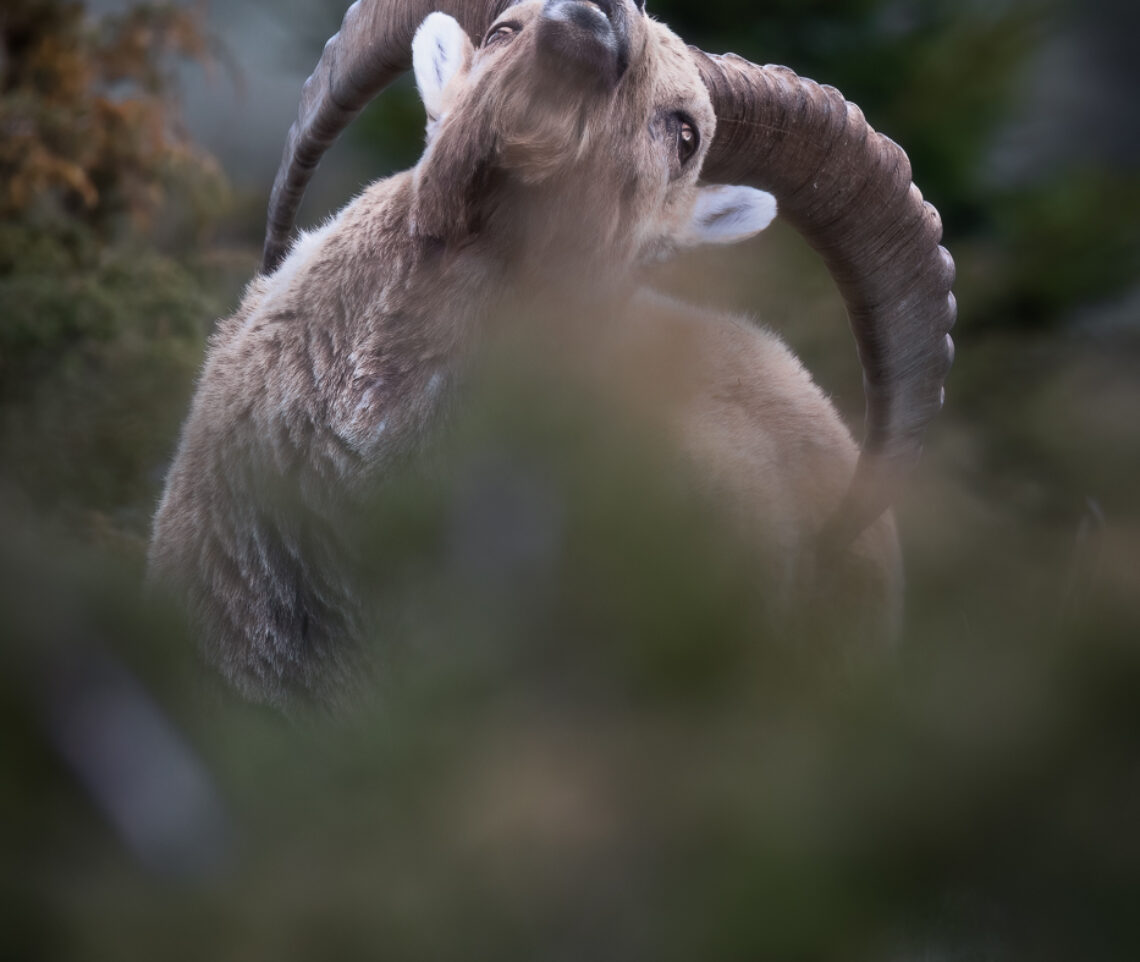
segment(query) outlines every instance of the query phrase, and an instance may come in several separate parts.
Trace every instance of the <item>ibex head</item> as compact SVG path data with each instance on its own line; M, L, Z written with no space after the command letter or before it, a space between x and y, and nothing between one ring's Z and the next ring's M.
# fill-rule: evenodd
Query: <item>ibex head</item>
M449 16L428 18L416 46L417 77L429 114L429 148L417 172L416 230L446 241L482 228L501 211L513 219L518 254L547 260L564 249L620 268L669 244L736 239L762 228L772 213L763 191L772 192L783 214L823 257L845 299L863 367L867 402L867 433L854 485L830 535L846 541L882 512L918 455L925 426L939 409L953 348L948 332L954 321L953 262L942 247L939 217L914 186L905 153L869 127L861 112L833 89L805 80L783 67L761 67L734 56L714 57L682 44L668 29L647 17L642 0L357 0L305 87L299 117L291 130L271 200L262 270L274 271L285 253L302 193L324 150L365 104L410 65L413 35L433 10Z
M424 21L413 40L413 65L428 117L428 150L417 169L416 231L456 242L475 237L510 246L505 254L515 267L564 276L568 258L577 276L587 272L593 285L675 245L735 241L763 229L776 213L771 194L748 187L697 187L697 177L717 123L708 94L688 50L672 32L622 1L533 0L510 7L493 22L477 49L454 18L435 12Z

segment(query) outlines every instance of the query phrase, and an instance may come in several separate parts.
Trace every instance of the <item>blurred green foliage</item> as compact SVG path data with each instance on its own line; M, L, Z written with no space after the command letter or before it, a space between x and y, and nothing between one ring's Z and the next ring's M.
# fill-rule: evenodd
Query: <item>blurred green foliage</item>
M1140 661L1129 598L1100 583L1080 608L1061 613L1063 572L1052 571L1034 532L996 538L979 559L980 530L968 512L953 521L973 549L967 558L923 559L908 648L895 656L870 657L754 631L760 599L743 555L670 486L641 441L604 428L588 409L554 403L542 372L499 373L472 396L444 478L402 478L360 523L373 547L384 602L411 609L400 634L381 635L385 675L349 717L281 720L201 689L181 634L159 646L163 622L141 615L129 583L91 559L61 561L49 539L17 537L0 549L4 606L15 628L1 674L19 780L8 788L6 905L22 910L5 927L23 957L281 959L322 957L694 959L1132 959L1140 946L1131 913L1140 855L1132 825L1140 794L1135 771ZM227 860L203 875L145 871L101 822L53 752L54 673L92 643L115 652L190 737L238 829ZM557 504L555 554L515 541ZM68 605L43 609L45 584L64 591ZM490 531L463 523L491 510L497 522ZM58 633L45 653L44 624Z
M138 5L97 20L86 16L81 4L22 0L6 6L0 21L4 54L0 67L0 305L0 476L77 529L99 537L112 532L142 540L158 488L160 466L178 425L211 319L221 312L215 257L205 254L211 226L228 203L225 180L212 158L191 144L180 121L174 71L178 59L210 60L210 46L199 12L170 5Z
M258 252L223 248L215 227L234 204L217 165L191 143L179 119L175 64L219 56L200 6L143 5L100 19L63 0L13 0L0 11L0 749L0 919L4 958L540 958L988 960L1136 959L1140 736L1140 381L1137 377L1140 169L1087 143L1002 175L994 144L1018 133L1043 50L1085 37L1094 18L1128 24L1126 4L1053 0L775 0L768 2L650 0L651 11L701 47L784 64L840 88L911 155L919 185L942 212L960 273L959 358L919 476L899 510L910 579L907 644L892 657L860 656L806 639L764 638L747 554L670 484L657 452L599 422L586 399L556 393L548 370L493 369L470 396L443 476L397 478L362 523L387 619L373 697L348 718L280 719L237 704L199 668L177 619L138 592L148 522L212 320L229 309ZM76 703L83 731L126 714L139 739L107 754L155 793L139 792L140 817L167 807L194 823L184 783L148 773L144 748L155 716L182 736L238 828L223 860L189 875L139 859L61 746ZM682 294L757 313L780 328L857 421L860 392L836 294L809 252L785 229L735 250L700 253L652 277ZM367 111L347 138L365 170L411 164L420 149L422 114L408 82ZM96 655L135 679L158 715L137 714L87 666ZM1134 87L1093 86L1118 135L1136 131ZM335 29L344 4L325 2L313 16Z

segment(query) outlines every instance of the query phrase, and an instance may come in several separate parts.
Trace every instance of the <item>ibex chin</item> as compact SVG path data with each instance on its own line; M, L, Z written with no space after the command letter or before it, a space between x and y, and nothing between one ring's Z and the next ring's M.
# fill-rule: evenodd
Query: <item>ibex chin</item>
M667 386L643 408L663 418L693 467L766 545L770 594L791 604L809 597L820 571L849 572L885 632L899 604L900 564L889 504L919 451L925 426L939 409L951 354L953 262L940 244L940 219L913 185L907 157L836 92L776 67L702 53L650 18L639 0L358 0L307 82L272 194L261 272L250 284L239 310L215 332L156 519L150 555L151 574L174 587L187 603L209 657L248 698L273 704L333 699L353 674L353 652L366 631L344 530L351 507L429 435L470 343L510 296L530 304L570 304L568 314L596 319L600 351L613 351L619 377L653 392L652 364L668 364ZM778 202L781 214L819 251L845 299L864 372L868 422L861 452L823 394L781 342L746 321L712 315L634 287L631 269L681 246L736 241L766 227ZM411 65L429 118L427 148L416 168L375 183L320 229L289 243L300 198L323 152L365 104ZM265 492L273 483L290 493L288 510Z

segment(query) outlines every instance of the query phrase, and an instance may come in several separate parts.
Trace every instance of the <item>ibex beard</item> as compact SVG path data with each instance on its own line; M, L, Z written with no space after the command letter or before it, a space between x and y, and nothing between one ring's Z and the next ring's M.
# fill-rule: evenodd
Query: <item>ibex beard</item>
M358 656L369 634L367 586L360 581L353 515L399 464L420 456L437 431L473 349L498 317L576 326L613 386L611 401L654 419L763 546L762 589L789 606L821 589L819 543L847 501L866 513L828 559L826 585L857 584L858 602L885 635L897 616L901 573L892 517L850 493L860 453L835 411L784 345L751 323L690 308L636 287L633 269L681 247L737 241L763 229L776 213L773 196L755 187L698 182L719 125L707 61L630 0L537 0L514 5L455 2L455 13L486 32L477 48L459 22L440 12L424 18L412 45L414 73L427 113L427 149L415 169L377 182L318 231L300 237L283 259L283 243L311 165L296 158L346 122L341 70L355 90L367 62L379 88L391 78L392 35L416 26L423 12L364 1L350 10L310 83L274 193L263 273L250 284L239 310L215 333L155 522L150 570L184 598L209 658L247 698L279 705L340 700L362 677ZM835 178L827 151L815 176ZM839 244L836 262L862 257ZM799 217L802 200L792 193L792 217ZM891 349L881 337L869 351Z

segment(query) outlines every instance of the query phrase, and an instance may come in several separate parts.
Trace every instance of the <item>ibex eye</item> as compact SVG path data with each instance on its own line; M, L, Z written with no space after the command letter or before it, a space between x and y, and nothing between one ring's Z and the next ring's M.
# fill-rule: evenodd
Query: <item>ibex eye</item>
M683 166L695 153L700 143L699 134L693 123L684 118L680 118L677 130L679 160Z
M506 39L518 32L519 24L512 22L505 22L492 27L484 38L483 44L485 46L494 42Z

